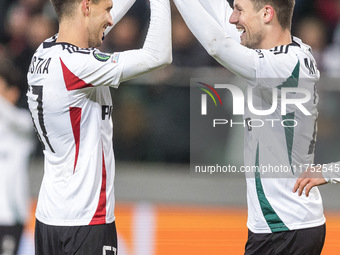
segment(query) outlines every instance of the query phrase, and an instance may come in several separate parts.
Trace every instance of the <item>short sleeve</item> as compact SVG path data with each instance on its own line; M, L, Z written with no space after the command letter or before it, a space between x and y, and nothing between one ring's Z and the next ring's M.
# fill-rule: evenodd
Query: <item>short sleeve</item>
M60 60L65 80L69 81L68 83L73 85L71 86L88 87L105 86L118 87L123 68L123 64L120 60L120 53L111 53L113 54L104 53L94 49L95 50L84 50L70 54L66 54L60 57Z

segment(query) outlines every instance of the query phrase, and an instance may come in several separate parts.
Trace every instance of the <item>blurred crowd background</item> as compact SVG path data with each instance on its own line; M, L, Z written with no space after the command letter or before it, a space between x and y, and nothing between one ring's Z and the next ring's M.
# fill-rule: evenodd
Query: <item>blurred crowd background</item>
M190 157L190 78L195 75L214 74L222 71L228 75L228 70L223 68L207 54L188 29L173 5L172 27L173 31L173 64L167 68L132 81L123 83L118 90L111 90L114 102L114 140L115 152L117 160L130 161L139 161L189 163ZM325 126L319 131L325 139L320 142L320 149L331 141L340 140L337 124L340 120L338 108L338 91L336 78L340 76L340 0L296 0L296 5L293 22L292 34L300 38L312 47L322 77L326 77L334 80L329 90L321 91L321 100L326 97L325 103L321 103L320 107L325 113L320 118L320 124ZM52 6L49 0L0 0L0 59L9 58L21 72L22 94L21 99L18 103L20 107L27 107L25 95L26 91L26 75L32 54L43 40L57 33L57 20ZM105 52L123 51L142 47L149 21L149 0L136 0L135 4L125 17L109 34L105 39L101 50ZM42 157L41 149L37 141L36 157ZM321 156L320 160L325 161L329 159ZM338 158L337 153L340 149L333 153Z

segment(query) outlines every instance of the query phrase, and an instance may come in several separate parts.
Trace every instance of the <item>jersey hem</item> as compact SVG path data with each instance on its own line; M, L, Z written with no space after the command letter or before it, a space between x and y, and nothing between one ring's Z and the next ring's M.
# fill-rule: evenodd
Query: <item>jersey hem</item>
M90 225L91 221L93 219L79 220L55 220L47 219L43 217L40 216L36 213L35 215L36 219L43 223L47 225L60 226L85 226ZM115 216L110 217L106 218L106 220L105 224L109 224L115 221ZM95 221L92 225L102 225L102 223L100 224L96 224Z
M304 229L316 227L323 225L326 221L325 217L323 216L321 220L314 221L310 222L305 222L301 224L284 224L287 226L288 230L285 231L287 231ZM247 226L250 231L256 234L264 234L275 233L277 232L272 232L270 228L269 227L264 229L258 229L254 227L250 226L249 222L248 224L247 222Z

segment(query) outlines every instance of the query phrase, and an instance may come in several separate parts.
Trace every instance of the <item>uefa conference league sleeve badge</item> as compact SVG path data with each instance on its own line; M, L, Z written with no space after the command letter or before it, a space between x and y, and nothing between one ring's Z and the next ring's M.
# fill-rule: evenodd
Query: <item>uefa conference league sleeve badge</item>
M98 51L94 51L93 54L96 60L97 59L98 61L105 62L111 58L111 55L103 53Z

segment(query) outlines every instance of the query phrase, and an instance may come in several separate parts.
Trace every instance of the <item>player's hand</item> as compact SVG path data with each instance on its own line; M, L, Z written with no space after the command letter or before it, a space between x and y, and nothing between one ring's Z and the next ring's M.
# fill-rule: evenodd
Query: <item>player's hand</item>
M293 190L294 194L297 190L298 191L298 195L301 196L303 192L304 188L305 189L305 193L308 198L309 194L309 193L311 189L315 186L321 185L327 183L327 182L323 177L321 171L320 171L315 167L309 167L305 172L300 175L295 184Z

